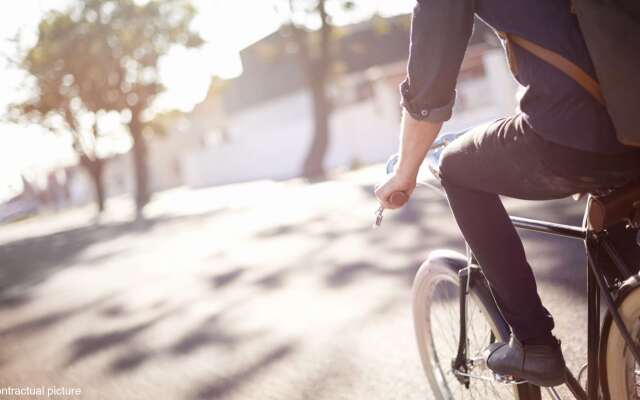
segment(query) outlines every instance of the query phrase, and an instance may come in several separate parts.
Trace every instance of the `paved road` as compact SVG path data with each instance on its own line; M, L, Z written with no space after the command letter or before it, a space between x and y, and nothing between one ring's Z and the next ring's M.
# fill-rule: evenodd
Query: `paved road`
M301 181L252 183L195 191L176 191L163 194L150 206L146 223L131 223L122 200L111 202L111 212L98 224L87 224L88 212L81 210L0 227L0 387L14 386L81 388L81 399L368 399L432 399L416 354L411 320L409 290L413 274L431 249L442 247L463 247L443 199L426 189L420 190L404 210L386 215L381 229L371 230L372 213L377 206L370 192L381 166L339 176L334 180L310 185ZM585 358L585 274L580 243L532 234L523 234L545 303L556 317L557 331L572 366L580 365ZM565 222L578 222L583 205L569 200L541 203L509 201L508 206L516 214L543 217Z

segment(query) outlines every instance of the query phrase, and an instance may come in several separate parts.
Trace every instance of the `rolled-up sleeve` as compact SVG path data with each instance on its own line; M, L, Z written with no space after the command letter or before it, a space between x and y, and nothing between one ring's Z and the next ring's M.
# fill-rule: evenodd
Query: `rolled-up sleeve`
M417 0L412 17L407 76L400 86L402 105L414 119L441 122L450 119L455 99L455 90L457 78L467 45L473 29L474 11L473 0Z

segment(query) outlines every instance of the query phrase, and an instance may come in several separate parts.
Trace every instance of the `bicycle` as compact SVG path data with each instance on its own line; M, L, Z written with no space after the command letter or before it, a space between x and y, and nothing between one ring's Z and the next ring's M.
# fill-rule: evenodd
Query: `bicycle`
M567 367L566 374L566 386L575 398L581 400L610 399L615 400L640 399L640 274L630 266L616 247L613 232L620 232L624 235L637 235L634 245L640 246L640 182L619 189L590 194L581 227L511 216L514 225L518 228L582 240L585 245L588 272L587 285L587 364L581 368L577 378ZM486 346L495 341L508 341L510 330L499 310L478 264L467 245L467 255L449 250L437 250L431 253L416 274L412 288L414 327L422 365L437 400L469 398L512 398L520 400L541 400L541 388L512 377L498 376L488 369L482 351ZM437 177L440 154L446 145L465 132L440 135L434 143L425 160L431 174ZM420 178L418 184L442 191L438 184ZM607 311L604 320L600 325L600 299L604 299ZM398 159L396 154L387 163L387 173L392 172ZM561 399L555 388L544 388L552 399ZM586 390L579 383L586 370Z

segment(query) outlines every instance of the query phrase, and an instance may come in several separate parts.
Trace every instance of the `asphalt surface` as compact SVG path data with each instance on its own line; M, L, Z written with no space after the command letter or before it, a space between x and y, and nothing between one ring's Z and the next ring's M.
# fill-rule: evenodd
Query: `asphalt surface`
M128 202L117 198L109 203L109 212L97 223L86 208L0 226L0 387L82 390L80 395L64 394L48 398L100 399L368 399L433 399L419 362L411 323L410 286L414 274L431 249L464 247L442 196L427 189L419 189L404 210L386 213L381 229L371 230L376 205L371 191L382 169L381 165L346 174L321 183L263 181L194 191L180 190L163 193L148 207L146 222L131 222ZM543 301L556 318L556 335L562 339L566 358L574 370L586 360L586 276L581 242L524 232L525 246L537 277ZM507 207L515 214L567 223L579 223L585 203L568 200L550 202L507 201ZM47 398L39 395L13 397L0 394L0 398Z

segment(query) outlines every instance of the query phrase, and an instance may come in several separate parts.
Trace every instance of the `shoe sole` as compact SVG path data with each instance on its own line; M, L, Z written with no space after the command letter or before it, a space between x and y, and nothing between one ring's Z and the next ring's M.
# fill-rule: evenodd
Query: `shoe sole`
M552 379L553 378L545 379L540 379L537 377L533 377L526 374L522 374L514 377L515 380L523 380L530 384L537 386L544 387L552 387L561 385L567 382L565 376L560 377Z

